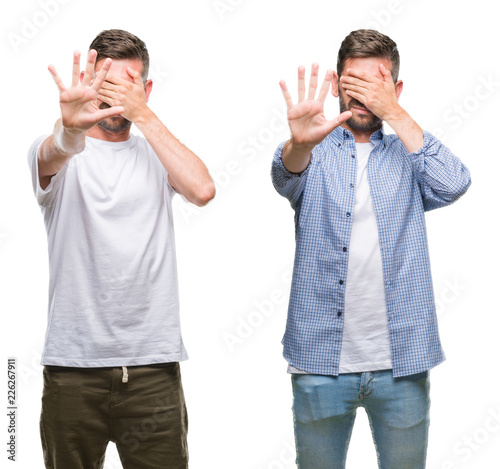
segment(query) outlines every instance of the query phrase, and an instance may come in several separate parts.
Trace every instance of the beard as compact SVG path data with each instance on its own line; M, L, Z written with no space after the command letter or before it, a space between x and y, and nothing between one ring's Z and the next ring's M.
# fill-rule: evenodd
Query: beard
M375 130L381 127L383 121L374 114L366 115L354 115L355 110L352 116L346 122L350 128L356 131L361 131L363 132ZM342 90L339 90L339 97L340 113L350 110L355 106L360 108L367 109L365 105L353 98L350 99L347 104L342 94Z
M131 126L132 122L123 117L119 116L115 116L111 117L107 117L96 124L102 129L109 132L122 132L126 130ZM102 102L98 109L105 109L111 107L106 103Z

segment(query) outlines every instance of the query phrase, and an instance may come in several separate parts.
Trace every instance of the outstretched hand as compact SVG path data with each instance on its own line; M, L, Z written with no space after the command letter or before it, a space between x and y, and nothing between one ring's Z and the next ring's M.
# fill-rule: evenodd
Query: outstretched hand
M105 79L112 62L109 58L105 60L102 67L94 79L95 64L97 55L95 50L89 51L85 72L80 84L80 52L76 51L74 53L72 79L71 87L66 88L62 80L57 73L53 65L49 65L48 69L52 76L60 92L60 98L61 118L63 127L69 131L79 133L83 133L105 118L118 115L122 113L124 109L122 106L115 106L105 109L99 109L97 102L98 92Z
M305 97L305 68L301 65L298 70L298 102L294 104L286 85L285 81L280 81L280 85L285 99L288 111L288 120L291 132L291 138L292 142L295 147L308 147L312 148L319 143L334 129L339 126L351 117L352 113L349 111L344 112L332 120L327 120L324 114L324 103L330 89L333 77L333 70L327 70L325 78L321 87L317 99L316 96L318 81L318 76L319 64L313 64L311 74L307 99Z

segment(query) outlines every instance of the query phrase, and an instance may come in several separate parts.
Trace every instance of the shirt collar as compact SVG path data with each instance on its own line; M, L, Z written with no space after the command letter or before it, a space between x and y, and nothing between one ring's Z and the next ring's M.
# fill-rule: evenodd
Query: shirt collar
M354 144L354 137L352 133L340 125L331 132L330 136L335 146L340 147L344 146L350 139ZM379 129L370 136L370 140L376 147L379 143L384 142L386 136L384 130L384 123L381 129Z

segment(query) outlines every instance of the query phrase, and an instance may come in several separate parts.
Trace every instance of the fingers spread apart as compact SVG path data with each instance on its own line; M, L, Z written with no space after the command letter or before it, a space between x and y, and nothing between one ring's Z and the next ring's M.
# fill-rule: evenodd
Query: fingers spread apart
M313 99L315 98L317 88L318 80L318 75L319 65L315 62L312 66L310 81L309 86L308 99L312 100Z
M81 55L79 51L75 51L74 54L73 62L72 79L72 86L76 86L79 84L80 74L80 61Z
M109 57L104 62L96 77L94 78L95 65L97 54L96 50L90 50L88 56L86 66L82 80L82 86L89 86L97 91L103 83L111 66L112 61ZM81 72L80 69L80 63L81 55L79 51L75 51L73 57L72 75L71 86L75 87L79 86ZM53 65L49 65L48 69L52 76L60 92L66 91L67 89L64 84Z
M62 80L58 74L54 66L49 64L48 68L49 72L50 72L53 79L60 92L62 92L66 91L66 88Z
M104 62L101 69L99 71L93 82L92 87L93 89L97 91L100 89L104 82L107 77L107 75L112 63L111 59L107 58Z
M283 94L286 104L288 110L292 108L293 106L293 102L290 94L287 88L286 84L284 80L280 80L279 84Z
M96 58L97 57L97 53L94 49L90 50L88 54L86 66L82 82L83 87L84 86L88 86L90 85L93 78L94 71Z
M310 80L307 99L310 100L314 100L316 95L318 84L318 77L319 65L315 62L312 67ZM325 101L329 91L333 78L333 70L328 69L326 73L325 78L322 84L317 100L321 102ZM301 66L298 69L298 103L299 103L305 100L305 67ZM293 101L284 80L279 82L288 110L293 107Z

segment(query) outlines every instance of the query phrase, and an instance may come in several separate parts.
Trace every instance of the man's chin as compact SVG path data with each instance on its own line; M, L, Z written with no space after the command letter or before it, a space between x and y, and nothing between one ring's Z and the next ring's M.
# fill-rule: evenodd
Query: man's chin
M117 133L122 132L130 128L132 123L128 120L122 117L118 116L116 117L109 117L100 121L97 125L102 129L109 132L113 132Z
M353 116L346 121L350 128L356 131L363 131L361 132L373 131L381 127L383 121L377 117L373 115L366 115L364 116Z

